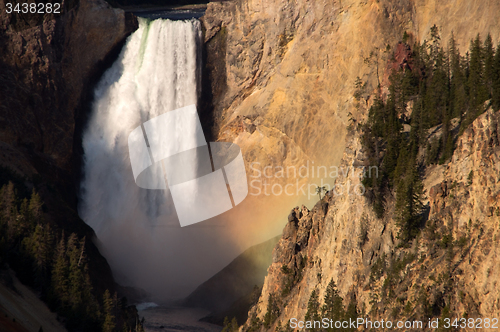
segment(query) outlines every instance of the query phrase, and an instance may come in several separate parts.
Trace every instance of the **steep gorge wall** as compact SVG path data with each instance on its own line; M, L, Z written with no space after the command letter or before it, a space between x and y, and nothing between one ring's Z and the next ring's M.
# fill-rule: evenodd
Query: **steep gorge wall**
M207 44L219 51L214 58L214 82L219 82L214 97L214 112L219 120L214 125L218 139L237 142L242 148L247 162L258 161L265 165L300 165L307 159L322 164L361 165L364 161L358 132L347 130L350 118L363 122L371 101L367 96L377 85L377 66L364 61L373 52L379 55L379 79L384 79L383 67L388 56L384 51L387 45L396 45L406 30L420 42L429 38L430 27L438 25L444 47L453 33L463 54L473 37L490 33L495 44L500 41L500 27L497 23L500 3L458 0L440 1L426 0L404 1L249 1L209 4L204 20ZM498 232L498 217L493 217L496 210L496 186L490 187L497 179L497 113L491 111L475 121L460 139L451 164L430 169L425 179L426 194L430 199L429 228L422 233L422 241L407 250L397 249L397 228L392 218L377 220L365 198L357 195L328 195L310 211L306 208L292 211L280 241L276 247L259 302L250 312L249 327L253 314L263 321L271 294L280 298L280 315L268 330L275 330L277 322L284 326L291 317L304 318L311 291L317 289L321 301L329 281L335 280L343 298L356 297L359 309L375 318L389 318L403 304L410 303L409 317L422 311L422 288L428 288L430 298L425 300L441 310L447 300L456 316L463 314L488 316L498 310L499 294L493 288L497 282L494 263L498 254L495 237ZM389 307L382 300L382 289L387 276L377 276L375 282L370 282L373 266L379 259L402 260L409 255L417 255L396 278L402 283L392 291L402 295L399 303ZM358 105L353 97L357 76L367 83L365 101ZM300 278L287 294L281 294L289 283L289 276L283 270L284 265ZM460 242L462 246L445 249L439 242L451 230L452 240ZM360 178L337 179L337 184L356 186ZM470 186L465 179L471 170L479 175ZM454 195L449 196L449 184L456 182ZM443 282L444 275L454 275L449 284ZM470 164L458 167L463 158ZM475 183L488 184L488 191Z
M5 5L8 1L0 0L0 181L2 185L7 181L17 181L20 190L29 193L34 186L44 202L47 222L54 223L68 235L74 232L81 238L91 239L94 233L76 214L76 196L80 170L81 144L80 132L85 121L92 95L92 85L102 72L113 54L118 52L127 35L138 27L136 19L120 10L111 8L104 0L65 1L60 14L7 14ZM101 293L107 288L114 290L114 283L109 266L92 243L88 240L86 253L90 259L90 274L96 289Z
M382 220L376 218L364 196L328 194L309 211L306 207L292 210L282 236L273 253L273 263L270 267L259 302L250 312L247 328L251 325L252 316L264 319L271 293L279 308L279 315L268 330L273 331L279 323L284 328L290 318L304 319L311 292L316 289L321 303L330 280L334 281L345 300L356 298L358 312L373 320L402 319L425 319L424 313L440 316L447 305L450 318L473 317L495 317L500 309L499 275L498 270L500 223L500 188L498 180L500 155L500 111L489 110L473 122L458 140L456 151L448 164L428 169L424 184L430 210L426 226L411 248L399 248L398 229L390 213ZM343 159L346 164L358 163L363 154L345 153ZM355 133L347 137L349 149L362 151ZM383 272L375 265L383 259L388 267ZM355 177L349 179L353 187L358 183ZM290 285L290 278L295 281L287 292L282 291ZM405 261L399 270L394 263Z
M483 37L490 32L494 42L500 40L500 29L497 15L500 5L496 0L478 1L450 0L446 1L418 0L393 1L388 0L306 1L297 0L291 1L238 0L224 3L210 3L203 19L207 46L216 54L209 55L209 65L213 68L212 77L214 97L215 134L221 140L231 140L241 145L248 160L274 165L298 165L307 159L326 165L340 162L349 116L362 117L366 112L360 112L353 97L357 76L367 83L367 91L372 91L377 85L376 66L364 63L372 51L379 54L379 75L382 79L382 67L388 56L384 51L387 45L394 46L406 30L421 41L429 37L430 28L435 24L439 27L444 47L453 33L462 52L468 48L470 40L480 33Z
M404 23L411 18L412 7L410 1L379 2L367 1L267 1L252 0L210 4L203 19L208 43L213 39L224 43L224 51L217 60L222 61L226 66L220 71L227 86L215 96L215 113L218 117L217 130L219 139L237 142L242 146L247 161L258 161L265 165L300 165L307 159L323 165L338 164L343 151L349 112L354 110L352 97L356 76L364 78L372 89L377 80L371 75L372 69L364 65L364 60L376 47L383 48L389 42L397 39L404 31ZM397 18L387 16L386 12L401 13Z
M112 8L103 0L66 1L61 9L61 14L7 13L5 5L8 1L2 0L0 4L2 11L0 17L0 65L2 69L0 88L1 111L0 120L1 164L6 165L23 175L31 177L35 175L49 176L50 180L61 185L65 182L70 181L75 172L74 162L77 157L79 141L78 136L85 119L85 109L92 96L91 87L106 65L106 59L113 51L117 52L126 36L138 27L135 19L121 10Z

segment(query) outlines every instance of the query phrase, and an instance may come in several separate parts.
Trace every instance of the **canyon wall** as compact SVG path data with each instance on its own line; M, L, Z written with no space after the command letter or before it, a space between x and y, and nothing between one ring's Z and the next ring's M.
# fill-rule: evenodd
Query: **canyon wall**
M258 161L266 165L301 165L307 159L323 165L338 164L343 151L349 112L355 111L353 95L355 79L359 76L369 83L369 88L375 88L376 80L372 74L373 68L364 65L364 60L376 48L384 48L387 43L403 35L404 22L411 20L412 7L410 2L340 1L265 1L253 0L221 3L210 3L203 19L208 45L213 41L223 43L223 51L215 61L220 61L226 65L218 72L224 78L216 80L219 86L214 99L218 139L235 141L242 147L247 161ZM385 14L389 13L401 13L397 20ZM220 88L220 82L225 83L224 89Z
M215 131L219 140L230 140L241 145L247 162L258 161L265 165L298 165L313 159L317 164L350 166L363 165L364 159L359 133L352 125L364 121L372 101L371 95L378 83L387 84L385 65L405 30L415 42L429 39L432 25L438 26L444 48L453 33L462 54L468 49L470 41L479 33L483 38L490 32L495 46L500 40L500 27L497 23L500 3L494 1L474 2L462 0L436 1L429 0L401 1L376 0L336 1L255 1L210 4L203 20L208 48L218 51L209 56L214 96ZM451 312L458 316L464 314L490 316L498 309L500 294L495 290L498 222L497 209L498 113L490 110L475 121L460 138L452 161L446 165L429 168L424 180L425 192L430 208L429 222L420 240L409 249L399 249L396 224L392 218L377 219L365 198L354 193L340 195L328 194L310 210L305 207L292 210L280 241L273 251L273 259L258 304L251 310L244 330L249 329L258 317L261 323L270 309L277 311L271 325L259 329L277 330L291 318L304 319L311 292L316 289L321 303L329 281L334 280L344 299L356 299L360 313L386 319L406 305L408 319L431 304L440 309L447 303ZM403 270L390 275L377 275L376 264L382 262L405 262ZM395 279L399 284L392 291L399 295L397 304L389 305L383 301L385 285ZM357 76L366 84L360 103L353 98ZM337 179L337 184L354 187L361 181L356 176ZM472 170L474 179L470 184L466 178ZM423 299L421 289L426 289L430 297ZM451 248L446 244L451 235Z
M136 19L120 10L112 8L103 0L64 1L60 14L7 13L5 5L8 1L0 0L0 29L0 185L12 180L18 187L18 194L29 193L35 187L43 200L46 220L49 224L55 224L68 235L74 232L81 238L91 239L94 233L77 215L76 206L80 172L81 142L80 133L85 122L93 92L92 85L119 50L123 41L137 26ZM90 263L90 274L96 290L102 292L106 289L114 290L115 284L108 264L92 243L88 240L86 250Z
M406 30L414 42L430 38L430 29L435 23L440 31L442 43L445 48L453 30L460 50L465 53L471 39L479 33L483 36L490 32L495 43L500 37L500 30L494 17L500 5L496 2L471 2L455 0L438 3L434 1L345 0L341 1L282 1L238 0L210 4L202 20L205 31L206 59L206 75L205 92L210 91L212 103L201 115L204 123L211 125L213 139L237 143L242 149L249 173L256 174L250 166L256 162L261 170L268 166L275 170L277 166L298 168L304 165L327 166L338 166L345 147L346 128L354 122L363 122L373 99L371 95L379 83L386 84L388 78L384 74L385 64ZM287 211L289 207L304 201L311 205L311 200L304 197L280 195L261 195L255 199L251 194L247 204L259 210ZM264 236L261 241L278 233L285 221L283 217L273 216L272 221L251 221ZM361 101L354 99L357 77L364 86ZM286 183L294 183L295 179L279 179L275 177L264 181ZM331 186L334 180L328 176L323 182ZM315 185L319 180L300 179Z
M203 20L206 31L205 38L210 53L208 65L212 68L212 90L214 94L214 108L216 135L219 140L230 140L242 145L246 159L270 165L299 165L305 160L313 160L322 165L338 164L343 153L346 128L351 117L362 119L366 112L360 111L353 96L357 77L367 84L366 91L372 92L377 84L377 74L382 79L382 67L391 52L385 51L388 44L391 50L406 30L419 41L429 39L430 29L434 24L438 26L444 47L453 33L463 54L468 49L470 40L479 33L483 37L490 32L494 42L500 40L500 28L497 23L497 15L500 5L497 1L478 1L450 0L446 1L414 0L395 1L385 0L304 1L300 0L273 1L253 0L238 0L221 3L210 3Z
M106 63L107 57L118 51L125 37L137 27L136 19L121 10L112 8L104 1L96 0L66 1L61 9L61 14L8 13L5 5L8 1L2 0L0 4L2 11L0 17L0 46L2 75L0 83L1 95L0 135L1 147L1 164L8 166L20 174L31 177L37 175L49 176L60 185L74 175L75 171L73 163L78 154L79 144L78 133L85 119L85 110L92 96L91 86L102 72Z
M497 260L500 254L498 242L500 219L499 195L500 189L498 180L500 153L499 133L500 113L490 109L473 122L458 140L456 150L449 164L428 168L424 181L424 192L428 196L429 218L421 236L409 248L403 249L397 237L398 229L392 216L377 219L364 196L328 194L310 210L304 207L292 210L282 236L273 253L273 263L269 269L259 303L251 309L245 330L251 326L257 316L264 322L271 294L280 311L277 317L268 330L278 330L277 325L285 327L291 318L304 319L311 293L315 289L321 302L329 282L333 279L346 303L355 298L359 314L373 319L418 319L422 312L440 310L446 305L451 318L472 317L494 317L500 308L500 297ZM348 148L353 151L362 151L359 140L355 134L347 136ZM350 166L360 161L363 155L345 152L343 161ZM348 179L353 187L359 183L359 178L353 177ZM388 273L381 273L381 262L389 267Z

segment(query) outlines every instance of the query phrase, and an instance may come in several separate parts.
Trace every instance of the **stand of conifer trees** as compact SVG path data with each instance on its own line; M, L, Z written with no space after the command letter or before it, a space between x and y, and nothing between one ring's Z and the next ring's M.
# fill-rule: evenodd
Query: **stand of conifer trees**
M135 325L136 311L128 308L124 300L118 301L116 293L112 297L107 289L100 297L93 289L88 270L88 259L85 251L86 241L85 237L80 238L74 233L67 235L54 226L47 220L43 211L43 201L34 189L29 198L19 199L14 183L10 182L0 189L0 269L8 266L13 269L21 282L33 288L48 305L53 310L63 317L67 328L71 331L103 331L107 332L116 331L118 327L125 331L142 331L142 325Z
M396 197L395 213L400 230L399 237L404 243L417 236L422 220L422 188L421 176L425 167L431 164L441 164L449 160L453 153L457 136L490 106L497 112L500 108L500 43L495 50L489 34L483 43L479 34L470 44L469 51L462 56L453 35L444 49L437 29L435 25L431 30L431 40L413 46L409 66L394 72L390 75L389 95L385 98L379 93L369 111L368 119L363 128L363 144L368 158L367 162L370 166L379 165L379 177L366 177L363 182L367 189L367 196L370 200L377 216L381 218L385 212L386 196L395 193ZM429 140L429 128L440 127L442 133L440 137ZM411 115L407 116L406 108L412 103ZM419 153L425 149L425 159L419 158ZM404 125L409 125L410 130L403 131Z

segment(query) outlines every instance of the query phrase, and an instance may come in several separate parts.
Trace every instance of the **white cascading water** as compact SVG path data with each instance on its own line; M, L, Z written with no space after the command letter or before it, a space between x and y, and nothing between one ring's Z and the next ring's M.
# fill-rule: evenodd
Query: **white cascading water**
M201 29L199 21L140 20L139 29L130 36L120 56L102 78L95 91L95 99L92 114L83 137L84 158L84 175L79 212L83 220L95 230L99 247L110 264L116 279L122 284L140 287L150 292L160 300L174 299L187 295L195 287L225 266L238 252L237 246L228 241L229 235L224 227L209 227L205 226L180 228L168 191L139 189L134 180L129 159L127 140L129 133L140 124L163 113L196 103L200 84L200 55Z

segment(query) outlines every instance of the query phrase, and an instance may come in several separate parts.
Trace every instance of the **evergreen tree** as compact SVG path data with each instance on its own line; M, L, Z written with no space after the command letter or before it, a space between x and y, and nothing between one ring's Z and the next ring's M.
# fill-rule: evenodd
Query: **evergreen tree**
M265 327L267 328L271 326L279 316L280 314L279 306L276 297L273 293L271 293L268 298L267 311L264 317L264 321L263 322Z
M21 204L19 210L19 214L16 223L16 232L17 236L24 234L29 230L32 231L33 228L35 224L34 224L30 218L29 203L28 201L25 197L21 202Z
M484 79L484 60L483 49L479 33L476 38L471 42L470 49L469 74L468 81L468 88L469 90L472 109L468 117L467 125L471 123L475 117L482 112L482 104L487 100L488 96Z
M231 326L234 332L237 332L239 330L239 326L237 321L235 316L234 318L233 316L233 319L231 321Z
M224 320L222 332L236 332L240 329L239 328L237 321L235 317L231 320L226 316Z
M35 280L44 290L44 287L47 282L47 275L50 268L50 262L52 255L53 235L49 225L36 224L33 234L23 239L23 244L27 253L32 260Z
M305 321L320 321L321 319L319 315L319 311L320 307L319 298L317 293L316 290L313 290L309 299L308 304L307 311L305 317ZM309 331L319 331L319 329L317 329L313 327L313 328L309 329Z
M132 318L125 304L119 307L116 292L109 305L107 300L108 315L101 315L99 303L96 299L89 273L89 269L85 252L85 237L80 241L75 233L66 238L63 231L59 238L55 241L53 227L49 220L45 220L43 210L43 201L34 189L29 199L25 198L19 200L15 185L11 182L0 188L0 263L7 262L15 272L20 281L38 290L43 300L48 302L50 308L57 311L59 315L63 316L69 331L100 331L103 327L110 331L117 329L127 331L133 324L127 321ZM136 325L136 331L143 331L142 326Z
M68 280L69 268L67 259L66 254L66 248L65 244L64 233L63 233L55 251L54 260L51 276L52 286L54 301L58 301L61 307L65 307L69 304L68 289Z
M78 312L82 310L82 290L84 281L83 277L82 272L79 266L80 255L81 255L77 239L76 234L72 233L69 238L67 244L67 255L69 263L69 302L73 311Z
M116 325L115 324L115 316L113 315L114 305L110 295L109 290L106 290L103 295L104 321L102 327L102 331L105 332L110 332L114 331Z
M345 317L345 321L346 320L356 321L358 317L359 314L357 306L357 302L356 297L354 293L352 293L350 297L350 301L346 311ZM354 328L348 328L347 331L355 331L358 329Z
M29 205L30 220L33 220L34 223L39 222L41 221L42 215L42 206L43 204L40 197L37 192L33 189Z
M493 87L494 65L493 67L494 61L494 49L491 34L488 34L485 40L484 45L484 75L485 87L486 91L485 94L487 94L487 99L491 98L493 91Z
M82 299L86 309L86 316L91 320L97 320L99 315L99 309L100 311L99 305L93 294L93 289L92 285L88 271L88 266L85 262L83 269L83 276L84 280L82 294L83 299ZM115 304L115 316L119 315L117 306ZM118 303L117 298L116 300L117 295L115 292L114 299L114 304Z
M232 327L231 329L229 317L226 316L224 319L223 326L223 328L221 332L232 332Z
M2 216L1 214L2 222L6 225L7 231L7 239L10 243L14 240L15 232L15 225L18 213L16 202L17 197L13 182L9 182L7 185L2 188L1 203L1 208Z
M322 315L325 319L326 318L333 320L334 322L342 320L344 318L345 314L342 297L341 297L334 281L332 278L326 289L326 293L324 299L324 303L321 309ZM334 328L328 329L328 331L336 331L342 329L338 329Z
M495 110L496 111L500 110L500 44L498 44L497 47L494 58L492 68L492 72L493 71L491 76L492 80L492 100L493 106Z
M462 60L454 38L453 33L449 41L448 52L450 60L450 107L452 118L457 117L461 117L463 113L467 110L467 101L466 90L465 73L464 75Z
M409 165L414 165L408 168L406 176L399 182L396 198L396 213L397 223L400 229L398 236L404 243L409 241L416 236L421 219L423 187L417 167L413 158L409 161Z
M432 127L442 122L446 115L449 95L448 82L449 84L447 58L440 44L440 39L437 27L435 25L431 30L431 35L432 41L430 47L430 62L431 74L428 78L427 84L429 88L425 90L425 94L424 96L426 109L427 108L433 112L425 112L426 118L425 122L428 127Z

